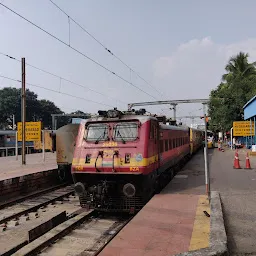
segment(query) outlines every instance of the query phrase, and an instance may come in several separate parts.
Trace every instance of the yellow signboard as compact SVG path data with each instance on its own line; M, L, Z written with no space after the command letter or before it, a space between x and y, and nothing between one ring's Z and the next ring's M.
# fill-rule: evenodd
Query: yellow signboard
M25 127L26 133L26 141L41 141L41 122L26 122L26 129ZM22 141L22 122L18 122L18 141Z
M235 121L237 122L233 122L233 136L253 136L254 134L254 122L246 121Z

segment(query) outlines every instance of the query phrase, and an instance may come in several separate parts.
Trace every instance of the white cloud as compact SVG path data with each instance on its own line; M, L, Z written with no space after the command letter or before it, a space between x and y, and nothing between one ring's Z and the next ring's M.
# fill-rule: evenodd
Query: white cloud
M159 84L162 84L162 89L167 95L170 94L172 99L199 98L204 97L208 97L210 90L216 88L220 81L221 77L224 72L224 68L230 57L241 51L248 53L250 56L249 61L256 61L256 39L254 38L226 45L216 43L209 37L201 39L194 39L182 44L169 56L158 57L153 66L154 75Z
M177 48L170 56L164 56L157 58L153 65L154 83L159 85L159 89L164 93L166 99L183 99L204 98L208 98L210 91L218 86L221 80L221 76L225 72L224 68L231 56L236 55L240 50L249 54L249 61L256 61L256 38L253 38L230 44L219 44L215 42L209 37L206 37L202 39L194 39L180 45ZM181 104L177 106L177 116L192 115L202 115L202 104ZM186 121L191 124L191 119Z

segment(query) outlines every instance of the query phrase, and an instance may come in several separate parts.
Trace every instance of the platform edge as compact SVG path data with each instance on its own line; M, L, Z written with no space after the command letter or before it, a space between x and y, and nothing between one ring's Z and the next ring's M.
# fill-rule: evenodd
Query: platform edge
M225 228L221 201L219 192L215 191L211 191L211 212L210 233L210 246L207 248L203 248L198 250L186 252L184 253L176 254L176 256L225 256L229 255L228 251L227 242L227 237Z

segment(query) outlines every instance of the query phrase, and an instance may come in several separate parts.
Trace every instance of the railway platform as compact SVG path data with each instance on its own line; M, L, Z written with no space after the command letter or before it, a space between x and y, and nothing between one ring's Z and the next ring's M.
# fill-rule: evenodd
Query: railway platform
M256 188L256 156L249 156L251 167L253 169L244 169L246 166L246 153L249 152L245 149L238 149L238 155L240 162L241 169L234 169L233 167L235 155L235 150L232 150L225 148L225 152L219 152L218 150L214 150L210 163L210 168L211 186L212 190L217 190L220 194L223 207L223 212L228 242L228 246L230 255L238 256L243 255L256 255L256 244L255 240L256 236L256 214L255 216L256 208L255 200Z
M143 208L120 232L104 249L99 256L123 256L128 255L145 256L156 255L161 256L174 255L185 252L209 247L210 241L210 217L211 211L208 199L205 194L204 175L204 168L203 151L198 152L161 192L153 197Z
M6 201L13 197L15 197L39 190L44 189L50 186L57 185L65 181L59 178L58 173L56 161L56 153L45 153L45 161L42 154L30 154L26 156L26 165L22 165L20 155L16 161L16 156L4 157L0 157L0 202Z
M21 160L21 155L18 156L18 160L16 160L16 156L2 157L0 159L0 181L3 180L19 177L26 175L55 169L57 168L56 159L56 154L54 153L47 153L49 152L45 153L45 161L43 161L43 157L42 153L32 154L30 154L26 155L26 165L22 165Z

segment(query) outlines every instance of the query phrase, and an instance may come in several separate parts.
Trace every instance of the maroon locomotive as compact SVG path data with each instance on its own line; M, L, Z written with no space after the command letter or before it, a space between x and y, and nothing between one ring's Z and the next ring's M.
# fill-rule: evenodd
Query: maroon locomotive
M191 145L190 136L191 130L187 128L162 124L157 118L149 115L145 115L145 110L134 112L124 113L115 109L107 111L99 111L99 116L81 122L78 132L72 165L72 174L75 184L75 190L79 194L81 206L94 208L103 211L113 211L136 212L151 198L156 189L161 177L165 175L171 178L174 174L174 168L172 168L191 155Z

